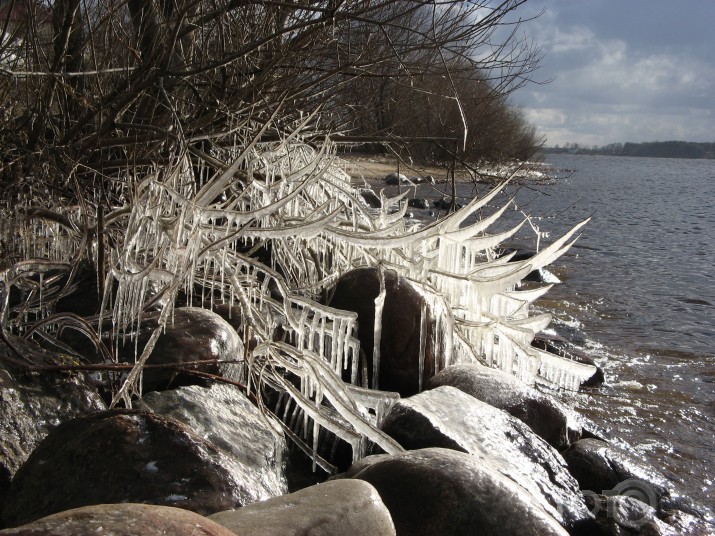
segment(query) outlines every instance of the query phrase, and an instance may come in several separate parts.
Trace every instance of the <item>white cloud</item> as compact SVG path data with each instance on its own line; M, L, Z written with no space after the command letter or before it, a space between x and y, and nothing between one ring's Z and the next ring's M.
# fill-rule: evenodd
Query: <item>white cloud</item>
M546 54L542 62L542 76L555 79L550 84L523 88L514 100L524 108L527 119L549 138L548 144L576 142L588 145L601 145L613 142L679 139L698 141L715 141L715 61L712 56L695 54L685 46L670 47L667 42L656 47L651 40L647 46L638 46L644 40L635 38L640 29L637 20L617 36L602 37L604 31L588 25L588 19L568 24L560 20L558 11L552 10L537 21L532 30L534 39Z
M569 31L564 31L557 28L548 46L552 52L559 53L568 52L576 50L578 51L591 48L594 40L594 35L589 29L581 26L577 26L569 29Z

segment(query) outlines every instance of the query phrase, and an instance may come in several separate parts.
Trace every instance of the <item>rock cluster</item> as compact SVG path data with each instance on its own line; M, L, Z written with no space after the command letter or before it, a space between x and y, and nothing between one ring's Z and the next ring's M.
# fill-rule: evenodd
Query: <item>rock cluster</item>
M703 509L680 497L668 479L642 459L594 434L591 426L562 403L504 373L474 364L454 365L434 375L435 349L424 349L425 363L419 366L418 328L426 307L407 282L387 272L379 387L395 389L403 395L387 411L378 426L400 444L404 452L367 456L328 481L295 491L286 467L290 449L281 427L256 406L241 388L227 384L183 385L168 376L150 385L163 391L146 392L133 409L108 409L88 376L76 374L31 374L12 369L11 349L0 341L0 427L0 509L3 534L95 534L98 526L110 534L175 534L240 535L343 534L406 535L519 534L532 535L714 534ZM218 316L189 308L179 312L178 333L166 330L165 357L179 363L194 360L197 355L223 359L239 351L238 337L232 327ZM372 348L374 301L381 287L374 271L356 271L339 281L331 305L358 311L362 348ZM17 349L40 358L46 353L31 342L17 340ZM373 309L360 304L373 300Z

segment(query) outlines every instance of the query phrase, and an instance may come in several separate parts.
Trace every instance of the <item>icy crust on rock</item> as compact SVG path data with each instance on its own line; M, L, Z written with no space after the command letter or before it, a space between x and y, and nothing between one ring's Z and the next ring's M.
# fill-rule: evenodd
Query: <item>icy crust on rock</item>
M487 231L512 202L482 218L477 216L501 193L504 183L450 216L426 225L410 223L403 218L407 205L404 195L389 200L381 192L382 208L372 210L336 163L329 142L318 150L290 139L285 142L264 143L237 128L245 141L234 141L231 149L215 148L213 166L194 170L188 156L157 172L114 182L116 206L106 213L84 214L58 206L32 214L19 237L7 218L0 224L12 254L23 261L0 271L5 290L13 286L30 289L29 278L54 270L69 273L85 224L101 227L105 247L93 243L94 251L106 251L107 265L104 300L98 328L132 336L147 310L160 310L160 323L144 348L137 348L136 363L112 401L130 406L133 397L141 394L141 371L181 291L189 301L200 299L208 308L226 304L241 307L244 351L231 366L233 379L244 381L260 402L265 386L281 392L279 407L269 407L292 437L315 455L323 428L352 444L355 458L363 456L367 438L391 453L401 448L378 429L379 421L392 398L378 393L358 397L340 378L346 370L352 385L361 386L355 314L320 305L317 300L345 273L357 267L376 266L397 272L413 282L439 317L434 343L438 370L457 362L480 362L505 371L532 385L538 375L562 388L576 390L593 368L530 347L535 333L549 324L548 316L529 317L529 304L548 288L520 292L517 285L526 274L552 262L571 247L583 222L528 260L510 263L495 250L524 224L494 235ZM41 296L30 294L20 306L10 307L4 299L0 313L17 328L31 311L46 316ZM253 256L260 248L270 253L270 261Z

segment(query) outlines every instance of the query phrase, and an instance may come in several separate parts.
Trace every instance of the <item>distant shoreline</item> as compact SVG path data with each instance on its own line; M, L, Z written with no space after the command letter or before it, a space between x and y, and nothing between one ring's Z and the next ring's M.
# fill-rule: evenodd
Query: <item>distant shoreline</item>
M628 156L663 158L700 159L715 159L715 142L708 143L704 142L667 141L663 142L622 143L614 143L600 147L593 146L589 148L576 143L567 145L563 147L544 147L540 150L542 154L566 154L589 155Z

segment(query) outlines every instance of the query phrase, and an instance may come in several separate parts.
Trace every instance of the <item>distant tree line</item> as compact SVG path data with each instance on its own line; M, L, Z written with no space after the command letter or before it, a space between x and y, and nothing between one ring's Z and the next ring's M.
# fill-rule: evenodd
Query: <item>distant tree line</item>
M576 143L567 143L562 147L544 147L541 152L553 154L558 153L601 155L630 156L670 158L715 159L715 143L701 142L671 141L664 142L622 143L615 143L602 146L583 146Z

